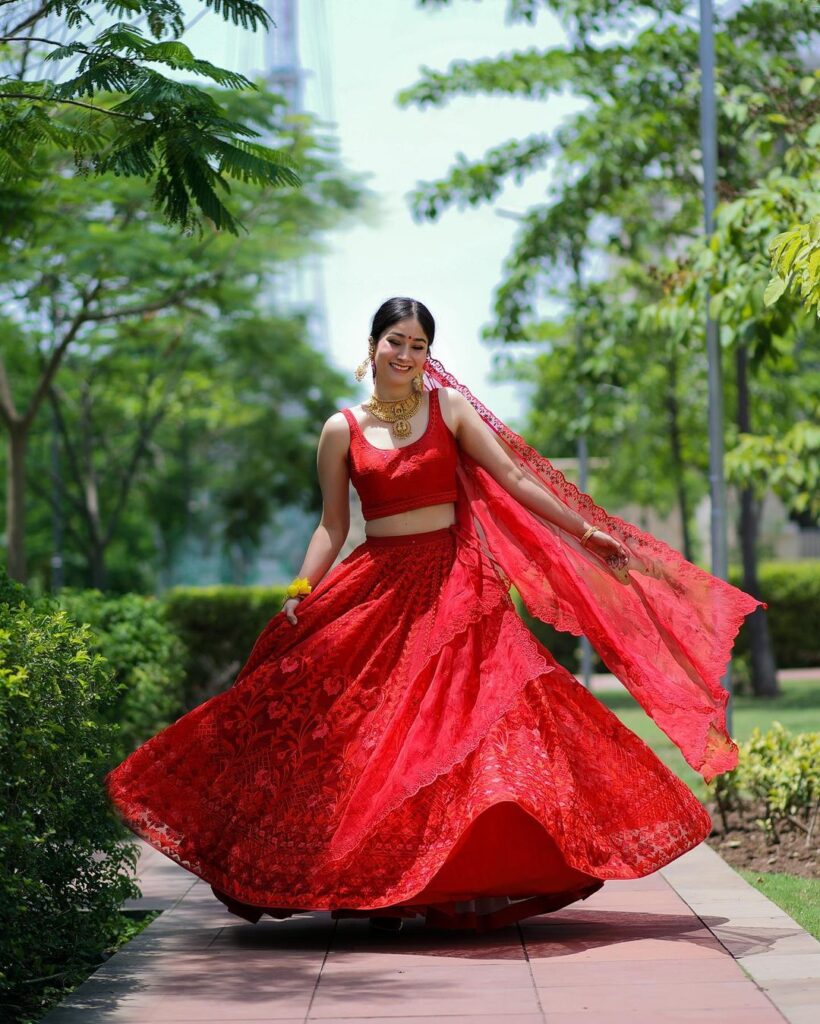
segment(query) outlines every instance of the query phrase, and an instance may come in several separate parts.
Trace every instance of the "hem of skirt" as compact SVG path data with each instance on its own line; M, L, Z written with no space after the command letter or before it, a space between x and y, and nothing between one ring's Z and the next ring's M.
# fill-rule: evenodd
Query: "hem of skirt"
M513 898L507 906L482 914L472 911L458 911L457 906L465 900L425 904L402 903L393 905L362 909L310 907L262 907L240 901L211 884L213 895L233 914L255 925L265 913L279 921L303 913L329 912L332 919L390 917L411 918L422 916L425 926L433 928L465 928L480 932L507 926L529 917L556 911L572 903L585 899L603 887L605 881L599 879L586 886L559 893L545 893Z

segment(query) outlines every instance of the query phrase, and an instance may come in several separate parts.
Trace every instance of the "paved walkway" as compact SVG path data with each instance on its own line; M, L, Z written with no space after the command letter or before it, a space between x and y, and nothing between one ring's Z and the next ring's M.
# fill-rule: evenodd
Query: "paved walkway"
M223 1022L422 1024L426 1021L525 1024L783 1024L815 1024L820 1018L820 944L737 874L705 843L652 876L633 881L611 882L584 902L482 936L427 929L420 920L406 922L399 934L373 932L365 920L334 920L321 912L278 922L266 916L253 926L232 915L212 895L209 886L143 842L138 871L143 898L126 902L125 908L165 911L43 1020L44 1024L197 1024Z

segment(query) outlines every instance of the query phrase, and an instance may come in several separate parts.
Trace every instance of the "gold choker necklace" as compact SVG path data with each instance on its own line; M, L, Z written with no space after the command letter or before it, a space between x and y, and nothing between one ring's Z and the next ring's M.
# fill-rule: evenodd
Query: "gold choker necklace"
M398 438L404 438L409 436L411 432L411 426L410 419L420 407L422 392L414 391L405 398L395 401L386 401L378 398L374 393L368 401L362 404L362 408L371 412L373 416L382 421L390 423L393 435Z

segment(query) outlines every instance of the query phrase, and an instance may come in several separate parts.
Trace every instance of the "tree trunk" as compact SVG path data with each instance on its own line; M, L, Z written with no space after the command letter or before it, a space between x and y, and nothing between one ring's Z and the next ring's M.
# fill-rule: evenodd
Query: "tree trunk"
M106 549L104 545L93 540L90 546L89 555L90 586L105 591L108 583L106 559Z
M764 609L758 607L746 620L750 643L752 688L755 696L773 698L780 694L776 671L776 666L767 617ZM743 572L742 588L756 598L761 598L757 567L757 548L758 512L753 492L750 488L741 488L740 493L740 509L739 530ZM738 344L736 351L737 412L737 422L740 432L751 433L751 422L748 383L747 350L743 344Z
M27 581L27 573L25 543L25 465L28 435L28 425L14 420L8 426L8 472L7 495L7 569L10 577L24 585Z

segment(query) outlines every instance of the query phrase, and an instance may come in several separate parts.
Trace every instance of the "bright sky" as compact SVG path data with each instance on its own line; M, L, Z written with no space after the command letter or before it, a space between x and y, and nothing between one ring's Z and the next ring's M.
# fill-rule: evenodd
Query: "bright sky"
M379 223L363 224L334 233L321 273L329 335L324 342L332 362L349 375L366 354L370 320L381 300L400 293L423 300L438 322L433 354L500 416L515 426L525 407L525 386L490 382L492 349L480 339L480 328L492 319L493 294L517 226L513 220L499 215L491 206L447 211L438 222L418 224L411 217L407 195L419 182L444 176L458 150L472 159L492 145L557 127L581 102L569 96L538 102L517 99L457 98L442 108L399 108L396 93L418 80L422 65L444 71L452 60L489 57L513 50L560 45L565 37L559 23L547 13L540 16L535 26L505 24L506 0L457 0L443 9L420 8L411 0L299 0L299 43L302 64L310 73L306 83L305 106L336 125L344 165L371 174L367 185L380 196ZM196 54L251 75L261 70L263 42L207 14L185 37ZM550 175L546 170L519 187L511 185L497 204L504 212L520 212L544 198ZM360 398L370 394L366 377Z

